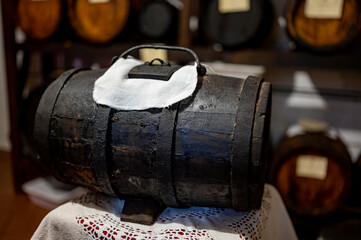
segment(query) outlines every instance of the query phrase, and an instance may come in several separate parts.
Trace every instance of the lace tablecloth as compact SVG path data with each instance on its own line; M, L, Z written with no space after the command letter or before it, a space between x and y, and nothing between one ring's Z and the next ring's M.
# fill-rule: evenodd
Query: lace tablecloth
M33 240L46 239L93 239L152 240L161 239L198 240L267 239L277 240L276 239L288 240L297 239L295 232L282 200L278 192L273 186L266 184L261 208L247 213L243 212L238 212L230 209L216 208L194 207L186 209L166 208L153 225L149 226L120 221L120 216L124 201L98 193L88 192L77 199L60 206L49 213L42 221L32 238Z

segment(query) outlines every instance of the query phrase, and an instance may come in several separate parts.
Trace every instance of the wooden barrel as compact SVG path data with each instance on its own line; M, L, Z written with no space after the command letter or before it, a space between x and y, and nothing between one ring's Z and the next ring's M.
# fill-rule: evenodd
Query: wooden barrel
M289 0L287 5L285 14L287 25L287 30L291 39L295 40L295 43L304 48L316 51L327 52L341 49L347 46L356 38L360 31L361 23L361 2L358 0L343 0L342 13L339 19L338 17L331 18L332 15L323 17L322 16L318 17L313 12L309 13L305 12L305 0Z
M60 180L69 183L80 185L118 197L133 196L148 198L163 202L169 206L207 206L231 208L244 211L260 207L262 198L265 178L265 148L268 137L270 118L271 91L270 84L259 78L251 77L244 79L213 75L199 77L197 87L192 96L168 108L137 111L120 111L96 104L92 97L94 83L106 70L72 70L65 73L54 82L45 92L38 107L35 123L35 137L41 159L45 168Z
M287 208L294 214L300 216L305 216L320 217L328 214L335 210L343 204L349 194L351 183L351 159L345 146L338 136L333 132L307 132L303 130L297 133L287 136L282 140L275 150L269 174L271 181L279 191L284 201Z
M150 39L157 41L168 42L176 40L176 35L178 28L178 10L172 5L167 1L159 0L154 1L150 1L142 5L140 12L138 24L139 30L143 35Z
M361 152L360 154L356 161L356 166L361 169Z
M360 154L355 163L353 167L353 172L354 176L353 181L354 181L353 188L353 194L355 197L355 201L360 207L361 203L361 151Z
M46 0L42 1L24 0L19 0L17 4L17 18L19 26L24 32L28 38L40 40L44 40L50 38L55 33L59 26L61 22L62 16L62 0Z
M246 9L233 12L220 12L219 0L213 0L209 1L205 1L206 11L199 14L204 15L204 17L201 22L202 27L202 31L210 43L219 43L224 47L233 48L247 45L251 45L260 42L267 34L271 28L273 15L272 6L269 0L255 0L249 1L249 9Z
M91 0L93 1L85 0L67 0L68 5L67 8L68 16L70 24L73 29L78 36L86 41L94 43L106 43L110 41L120 34L124 28L127 22L130 11L130 5L129 0L109 0L103 1Z

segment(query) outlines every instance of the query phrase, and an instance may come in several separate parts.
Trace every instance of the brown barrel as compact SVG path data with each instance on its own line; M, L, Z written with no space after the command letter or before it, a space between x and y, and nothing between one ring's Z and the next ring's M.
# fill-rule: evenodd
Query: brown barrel
M345 201L349 193L351 184L351 160L347 150L341 139L336 136L332 136L326 132L304 132L283 139L275 150L270 170L270 177L271 181L279 191L284 201L287 208L294 214L300 216L306 216L319 217L327 215L342 205Z
M227 48L234 48L244 46L256 45L265 38L271 28L273 15L273 8L269 0L254 0L250 1L250 9L247 11L243 11L227 13L220 13L218 0L212 0L210 1L204 1L205 11L201 7L201 25L203 34L210 43L218 43Z
M56 31L61 23L62 15L62 0L51 0L41 1L23 0L19 0L17 6L17 16L19 27L23 30L27 37L32 39L43 40L47 39L53 35Z
M178 10L172 5L168 1L158 0L150 1L141 6L138 24L139 24L139 31L146 37L154 41L163 42L171 42L176 40L176 36L178 28Z
M289 0L287 5L285 14L287 25L287 30L291 39L295 40L295 43L304 48L316 51L327 52L341 49L347 46L356 38L360 31L361 23L361 2L358 0L344 0L342 15L340 19L318 18L309 18L305 16L305 0Z
M260 207L265 179L265 148L268 137L270 120L271 86L260 78L252 77L245 79L213 75L199 76L197 88L192 96L168 108L137 111L120 111L96 104L92 97L94 83L106 70L71 70L59 77L45 92L38 107L35 123L35 137L42 163L46 169L63 182L80 185L118 197L133 196L148 198L163 202L169 206L209 206L231 208L245 211Z
M70 24L73 29L78 36L86 41L94 43L106 43L112 40L122 32L127 22L130 11L130 5L129 0L116 0L102 1L98 3L94 1L94 3L88 0L67 0L68 5L67 8L68 16Z

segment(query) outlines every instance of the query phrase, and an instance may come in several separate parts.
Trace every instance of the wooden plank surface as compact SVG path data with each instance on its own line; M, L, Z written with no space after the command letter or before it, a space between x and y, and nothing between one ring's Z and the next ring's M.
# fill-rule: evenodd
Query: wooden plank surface
M26 239L30 239L36 229L42 220L49 211L35 205L31 203L25 194L19 193L15 193L14 190L12 178L11 161L10 153L0 151L0 227L0 240L11 239L17 240Z

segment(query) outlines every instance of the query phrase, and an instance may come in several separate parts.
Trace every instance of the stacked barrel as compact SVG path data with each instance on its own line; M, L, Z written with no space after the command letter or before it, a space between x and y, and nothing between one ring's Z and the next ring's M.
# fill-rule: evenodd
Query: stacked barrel
M287 207L292 214L302 217L319 217L326 216L339 209L345 202L349 194L351 187L351 158L345 145L336 131L323 122L314 120L304 119L289 128L287 132L276 148L270 170L270 179L279 191Z
M17 4L17 19L18 25L23 31L27 38L35 40L46 40L55 36L61 39L72 38L74 34L83 41L91 43L107 43L112 41L118 37L127 30L127 26L138 30L139 34L153 40L159 41L164 40L171 39L175 40L178 18L177 20L178 9L167 1L160 1L138 0L134 1L124 0L66 0L68 1L54 0L37 1L29 0L19 0ZM72 34L69 35L70 29Z
M289 0L286 9L287 30L291 39L296 42L296 44L310 50L327 52L337 50L344 48L355 40L360 30L361 16L361 2L357 0L353 0L335 1L342 3L337 5L330 5L319 3L313 3L312 1L298 0Z
M216 44L224 48L235 49L261 46L273 41L277 41L276 33L280 31L276 20L275 2L268 0L240 0L234 1L220 0L200 1L134 0L69 0L65 1L55 0L36 1L30 0L19 0L17 4L17 16L18 24L29 39L44 40L49 39L57 33L64 38L68 38L70 33L63 30L68 29L82 40L92 43L108 43L117 39L129 41L135 40L153 42L177 43L181 25L189 28L189 32L196 31L197 33L186 37L190 37L194 43L212 46ZM284 19L289 39L295 46L312 51L329 52L342 49L350 45L359 35L361 23L361 3L357 0L344 0L338 5L331 1L316 1L325 3L314 3L314 1L298 0L288 0L285 5ZM188 14L189 22L181 21L181 15ZM186 10L183 4L188 4Z
M202 30L207 42L214 44L220 44L224 47L231 48L241 47L247 45L251 46L261 41L269 31L272 25L272 21L273 13L271 3L267 0L243 1L243 4L231 3L225 3L231 1L225 1L211 0L204 4L205 10L204 16L202 20Z
M56 31L61 23L62 17L63 5L63 1L59 0L36 1L26 0L19 0L17 7L17 18L19 26L25 33L28 38L43 40L47 39L53 35Z
M77 35L83 39L90 42L101 43L108 42L116 37L125 27L130 11L130 4L128 0L95 1L95 0L90 1L86 0L68 0L67 14L72 28Z

